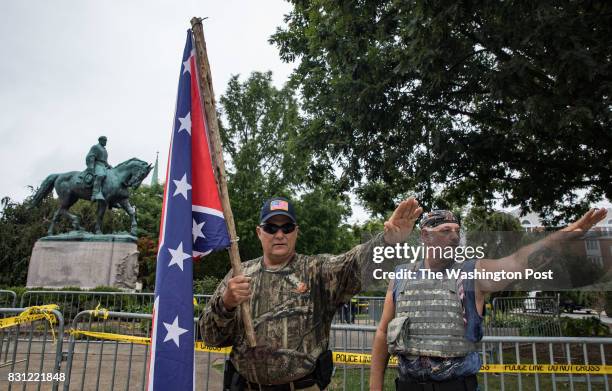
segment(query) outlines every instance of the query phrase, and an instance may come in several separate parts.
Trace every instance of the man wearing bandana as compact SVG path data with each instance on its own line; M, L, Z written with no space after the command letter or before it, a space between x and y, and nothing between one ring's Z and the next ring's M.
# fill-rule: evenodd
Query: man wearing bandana
M378 391L383 389L384 374L390 354L397 355L399 363L399 376L396 380L396 389L402 391L452 391L456 390L469 391L478 390L476 375L482 365L476 344L482 337L484 294L504 289L510 281L454 279L444 272L443 279L424 279L421 273L416 273L416 278L390 281L381 318L373 343L370 384L370 391ZM559 239L576 237L587 231L606 216L606 209L592 209L581 218L563 229L504 258L498 260L482 259L457 262L453 259L445 259L441 252L426 251L423 259L414 263L399 265L396 270L406 269L410 270L429 269L436 272L448 269L459 269L465 272L475 271L496 272L504 270L508 272L524 271L530 262L537 262L547 258ZM460 222L451 211L435 210L424 215L421 221L421 239L425 249L450 247L456 248L459 243Z

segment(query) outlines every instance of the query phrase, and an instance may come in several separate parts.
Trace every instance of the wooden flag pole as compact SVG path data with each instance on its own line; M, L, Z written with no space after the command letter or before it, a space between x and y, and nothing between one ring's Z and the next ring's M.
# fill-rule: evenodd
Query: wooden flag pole
M234 277L243 274L238 246L234 220L229 199L222 148L222 144L219 132L213 86L207 54L201 18L193 17L191 21L195 44L196 63L198 67L199 84L201 99L206 118L207 127L210 140L212 161L219 187L219 191L225 220L231 242L229 252L231 265ZM250 347L255 347L256 343L249 302L245 302L240 305L241 314L244 324L247 342Z

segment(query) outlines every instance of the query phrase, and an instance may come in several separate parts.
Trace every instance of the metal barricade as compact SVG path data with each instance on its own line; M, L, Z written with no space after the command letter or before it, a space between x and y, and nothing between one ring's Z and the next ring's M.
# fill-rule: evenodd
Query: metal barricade
M484 335L499 336L561 336L559 302L557 297L511 297L509 298L494 298L492 304L492 312L485 317ZM378 325L384 304L384 297L355 296L351 301L339 307L333 320L332 324Z
M20 307L24 307L41 305L53 303L59 305L61 311L65 317L65 322L71 322L79 312L97 307L98 305L111 311L131 313L151 314L154 298L154 293L138 292L140 293L124 292L69 291L37 290L32 291L27 291L22 295ZM201 314L211 295L204 295L198 294L194 296L197 302L196 314Z
M88 331L105 332L127 336L150 338L151 322L152 316L148 314L124 313L119 312L83 311L76 315L72 322L72 329L68 347L66 371L66 379L63 390L95 390L99 389L112 390L144 390L146 385L147 363L150 350L150 345L130 342L129 338L105 339L99 338L94 335L86 335ZM197 350L195 354L196 378L196 390L221 389L226 354ZM196 319L194 317L195 336L198 341L199 332Z
M53 315L56 323L51 326L46 318L23 322L10 327L0 329L0 388L4 390L51 390L56 391L64 380L65 375L61 370L62 349L64 334L64 320L62 314L56 310L50 310L49 314ZM0 308L0 314L3 318L12 317L20 314L26 309L22 308Z
M16 304L17 296L15 292L10 290L0 290L0 308L14 308Z
M110 292L82 291L70 291L34 290L24 292L21 298L21 307L35 306L53 303L59 305L61 311L65 317L65 322L71 322L76 315L82 311L94 308L98 306L114 311L137 313L151 313L154 299L154 293Z
M80 331L112 333L131 336L149 337L151 326L151 314L105 312L99 312L99 315L107 315L98 317L94 311L83 311L74 316L68 347L66 371L66 379L63 390L96 390L102 387L108 389L143 390L145 385L147 360L149 353L149 345L145 345L100 339L77 333Z
M567 390L569 385L570 391L586 389L610 391L610 386L607 373L599 374L595 367L608 365L612 359L612 338L537 337L484 337L481 346L483 360L483 366L479 375L479 382L483 390ZM504 371L497 373L486 372L488 366L493 364L503 364ZM490 353L493 346L495 350L495 355ZM571 373L576 370L580 374Z
M478 346L483 363L478 379L481 390L541 390L545 391L552 390L610 390L609 378L605 372L601 373L601 366L609 365L612 359L612 338L535 337L505 336L485 336ZM341 362L336 362L334 376L328 390L364 390L369 388L370 361L367 355L371 353L371 345L377 328L373 326L332 325L330 336L330 348L339 354L335 357ZM397 374L396 368L389 368L385 373L385 390L394 390L393 382ZM576 370L581 373L570 373Z
M492 305L492 313L485 316L485 335L498 336L561 336L559 305L558 297L511 297L499 298L493 298Z
M341 323L360 325L377 325L380 320L384 303L384 297L360 296L354 296L349 302L344 304L339 307L332 322L334 324L343 324Z
M87 331L112 333L121 336L150 337L151 314L93 311L81 311L73 318L64 371L60 370L64 325L62 315L57 311L52 311L57 319L57 345L50 349L49 324L33 323L0 330L0 388L5 389L3 385L9 372L48 372L65 376L63 390L144 390L150 345L145 342L136 343L127 338L113 337L109 339L86 334ZM481 390L610 390L608 375L599 369L612 361L612 338L525 337L515 336L485 336L477 349L484 363L478 377ZM371 350L376 327L369 325L343 325L333 324L330 333L330 347L335 353L335 371L328 390L364 390L369 388ZM196 390L220 390L226 354L200 348L196 352ZM396 376L396 368L389 368L385 375L385 390L394 390L393 381ZM37 389L56 389L63 383L59 380L51 383L40 382ZM26 383L7 383L10 389L26 389ZM0 309L0 314L18 314L23 309ZM196 318L194 320L196 341L201 340ZM28 382L27 389L37 384Z
M328 390L362 390L369 389L369 375L370 369L369 360L364 359L365 362L360 363L361 355L369 355L371 351L373 338L376 330L376 326L346 325L332 324L329 342L329 347L334 353L335 359L340 359L345 362L336 362L333 375ZM392 370L387 370L385 376L385 381L386 389L394 389L394 387L389 388L393 383L395 377Z

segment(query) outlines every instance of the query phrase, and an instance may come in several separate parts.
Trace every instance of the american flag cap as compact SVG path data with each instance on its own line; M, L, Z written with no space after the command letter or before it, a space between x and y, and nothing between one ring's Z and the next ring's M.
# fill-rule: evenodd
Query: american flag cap
M295 224L297 221L293 205L290 200L284 197L272 197L264 202L260 214L260 223L265 223L269 219L274 216L279 215L283 215L289 217Z

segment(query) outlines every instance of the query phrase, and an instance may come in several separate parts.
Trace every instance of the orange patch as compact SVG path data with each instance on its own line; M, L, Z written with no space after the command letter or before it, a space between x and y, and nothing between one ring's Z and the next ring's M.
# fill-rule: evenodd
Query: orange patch
M295 292L300 293L304 293L308 291L308 287L304 282L300 282L295 290Z

